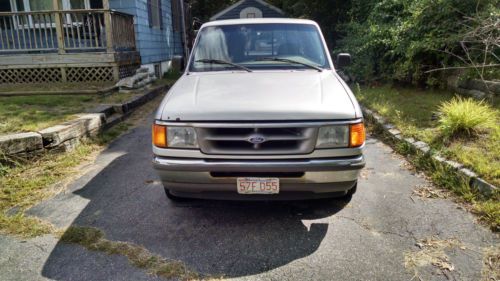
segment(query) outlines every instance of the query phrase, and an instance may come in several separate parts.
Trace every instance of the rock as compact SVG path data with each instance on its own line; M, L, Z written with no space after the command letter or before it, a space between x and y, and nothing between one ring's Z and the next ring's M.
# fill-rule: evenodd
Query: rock
M388 130L389 134L390 134L395 137L396 136L401 134L402 133L398 130L394 128L392 128Z
M467 89L480 91L486 93L491 93L500 94L500 82L496 81L484 81L477 79L471 79L473 80L468 80L463 82L460 87Z
M384 124L385 123L385 119L381 116L377 114L374 114L372 115L374 120L380 124Z
M493 185L480 178L473 178L471 182L472 187L477 189L478 191L487 196L489 196L493 194L497 189L498 188Z
M120 87L120 89L135 89L140 88L152 82L152 79L150 79L150 73L148 72L140 71L142 72L138 72L133 76L122 79L115 86Z
M464 165L457 162L449 160L447 160L443 162L445 163L451 167L458 170L462 168L463 166Z
M415 139L410 137L411 138L405 138L404 140L408 143L412 145L415 143Z
M0 154L11 155L28 152L32 152L39 151L43 149L43 140L41 135L32 131L27 133L22 133L7 135L0 136Z
M388 131L391 129L395 128L395 126L393 124L387 123L383 125L383 128Z
M436 161L442 164L444 164L446 160L445 158L441 156L436 154L437 155L433 155L432 158Z
M430 148L427 143L426 143L422 141L418 141L414 143L414 146L423 153L426 154L430 151Z
M467 177L470 178L474 178L478 176L478 175L469 169L465 168L461 168L459 171Z
M140 67L142 68L138 68L136 71L136 74L143 73L148 73L149 71L149 69L144 67Z

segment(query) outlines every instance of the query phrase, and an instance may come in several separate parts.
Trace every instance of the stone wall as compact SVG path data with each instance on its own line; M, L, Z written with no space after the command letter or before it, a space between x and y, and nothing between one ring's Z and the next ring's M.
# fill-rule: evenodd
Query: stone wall
M476 79L466 80L460 79L459 75L452 75L447 78L447 82L448 88L454 91L458 94L471 97L478 99L485 99L490 98L496 96L500 96L500 81L483 81Z
M148 90L143 94L132 98L128 101L120 104L101 105L93 109L88 113L78 115L73 120L35 132L20 133L5 135L0 135L0 162L6 156L12 158L17 158L30 159L48 151L63 152L70 151L83 140L96 136L99 132L120 122L126 118L132 111L161 94L166 92L169 86L161 86Z

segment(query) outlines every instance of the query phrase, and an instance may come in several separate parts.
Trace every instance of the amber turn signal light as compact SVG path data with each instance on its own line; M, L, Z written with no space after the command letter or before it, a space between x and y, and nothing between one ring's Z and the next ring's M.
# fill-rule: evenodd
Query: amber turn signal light
M358 124L354 124L350 125L350 147L358 147L363 145L365 141L366 137L366 135L365 128L363 123L356 123Z
M157 124L153 124L152 131L152 137L153 145L157 147L164 148L168 147L167 146L167 133L166 126L159 125Z

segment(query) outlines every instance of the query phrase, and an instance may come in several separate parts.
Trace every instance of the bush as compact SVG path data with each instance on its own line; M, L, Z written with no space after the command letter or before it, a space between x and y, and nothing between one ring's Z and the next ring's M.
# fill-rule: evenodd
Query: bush
M497 125L497 113L487 104L483 101L477 101L471 98L466 99L464 98L457 97L448 102L444 102L439 108L441 115L439 120L440 128L444 136L448 138L455 136L471 136L484 129L493 128Z
M371 81L375 80L396 81L418 85L441 86L438 82L443 81L441 72L435 72L429 73L428 71L446 66L462 66L463 62L455 56L466 57L460 44L466 33L475 28L472 23L480 24L482 18L498 17L498 0L387 0L375 1L371 0L375 3L366 17L352 15L353 20L345 24L338 26L337 30L345 35L336 48L336 52L350 52L353 56L353 64L349 70L351 75L358 78L358 81ZM351 0L355 2L366 0ZM468 20L470 18L476 19L474 21Z

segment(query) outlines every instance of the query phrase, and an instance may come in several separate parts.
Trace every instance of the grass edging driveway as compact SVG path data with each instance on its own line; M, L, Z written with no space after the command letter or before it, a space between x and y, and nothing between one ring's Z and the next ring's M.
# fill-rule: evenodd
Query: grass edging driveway
M451 190L465 200L466 202L471 204L471 211L479 216L481 220L489 224L490 228L496 232L500 231L500 193L498 188L482 179L470 170L465 168L459 163L448 160L439 155L434 154L427 143L410 138L404 138L400 131L392 124L386 122L384 118L363 106L362 107L363 114L366 121L373 126L374 133L381 136L400 153L406 156L411 163L414 164L417 169L425 171L436 184Z
M65 190L68 183L85 173L100 152L106 148L107 144L129 129L130 124L134 124L147 117L161 102L162 96L158 95L151 101L147 100L144 105L138 106L136 101L131 103L136 110L131 111L119 118L116 126L110 128L106 126L96 137L85 139L71 151L59 153L46 152L30 161L19 162L18 165L0 165L0 234L5 234L28 238L48 234L52 234L58 231L56 227L47 222L25 214L26 210L46 199ZM121 122L127 117L127 123Z

